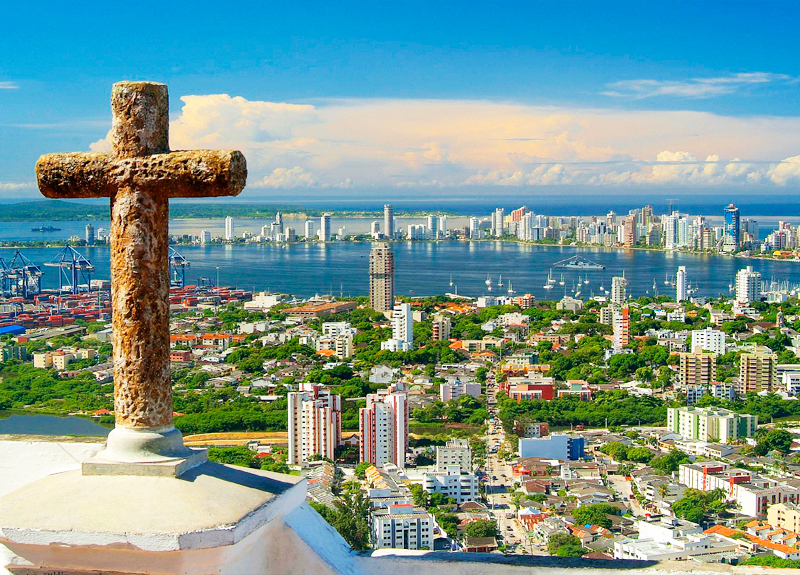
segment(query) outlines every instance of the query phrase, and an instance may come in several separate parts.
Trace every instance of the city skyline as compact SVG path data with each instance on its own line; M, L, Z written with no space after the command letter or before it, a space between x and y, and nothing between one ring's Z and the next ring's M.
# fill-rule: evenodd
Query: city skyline
M348 196L353 198L452 197L483 198L487 192L515 196L592 193L644 196L683 192L725 195L740 193L792 194L800 179L800 116L797 94L800 68L789 56L797 51L796 16L789 3L773 2L756 10L722 10L714 3L680 3L660 12L661 25L654 29L648 15L623 2L604 8L565 3L517 7L518 18L508 19L508 10L487 11L480 5L426 7L425 19L415 9L399 15L381 7L346 16L319 2L302 6L253 8L249 22L201 8L191 13L165 8L162 20L152 20L149 10L124 15L137 29L136 43L108 41L123 15L103 12L33 14L28 7L10 7L7 19L17 24L0 42L7 50L0 78L0 199L34 197L33 165L39 154L69 149L106 150L109 122L105 103L111 79L149 79L171 84L171 144L173 148L235 147L247 154L251 177L243 198ZM85 23L80 42L67 31L79 25ZM50 31L32 35L31 26ZM160 49L167 36L172 50Z

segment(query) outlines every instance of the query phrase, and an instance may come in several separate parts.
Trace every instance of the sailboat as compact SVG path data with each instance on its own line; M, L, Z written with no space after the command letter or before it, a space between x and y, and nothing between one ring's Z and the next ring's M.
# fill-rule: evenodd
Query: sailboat
M507 293L510 295L514 295L512 294L516 293L513 288L512 282L510 280L508 284L508 288Z
M502 288L504 285L502 281L502 274L500 274L497 286Z
M669 275L665 273L665 276L664 285L670 285L670 280L668 276Z
M589 284L590 282L589 277L588 279L588 274L585 274L585 278L583 283L585 284Z
M449 286L452 288L454 284L453 281L453 277L451 273L450 278Z
M555 282L552 277L552 270L550 270L545 284L543 288L548 290L553 289L554 285L553 285Z
M564 277L563 274L561 274L560 279L558 283L563 286L565 285Z

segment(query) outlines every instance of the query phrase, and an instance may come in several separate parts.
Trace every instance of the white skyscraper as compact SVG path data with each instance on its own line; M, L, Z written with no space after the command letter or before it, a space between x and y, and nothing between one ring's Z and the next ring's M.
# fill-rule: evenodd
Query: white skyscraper
M314 224L313 220L305 220L304 233L306 240L312 240L315 236L314 228Z
M476 217L471 217L469 221L469 231L471 239L480 239L479 219Z
M686 247L689 243L690 237L688 215L676 212L662 218L664 235L664 245L666 249L678 249Z
M624 276L616 276L612 278L611 301L613 304L622 305L626 300L626 287L628 283Z
M380 221L376 220L371 222L370 229L370 234L373 238L377 238L380 233Z
M687 300L687 285L686 270L685 266L679 266L676 276L676 302L679 302Z
M440 237L445 238L447 237L448 231L447 216L442 214L439 218L439 233Z
M407 303L401 303L394 306L392 317L392 335L391 339L381 343L381 349L395 352L400 351L405 352L413 349L413 321L411 305Z
M394 222L393 209L391 204L384 204L384 224L383 228L384 234L387 239L394 239Z
M319 240L323 242L331 242L331 218L330 214L323 214L320 219Z
M360 449L361 461L371 462L380 468L390 463L401 468L405 468L405 457L408 447L408 431L409 409L407 395L403 392L394 391L389 393L368 394L366 407L360 409L360 424L361 440Z
M504 232L504 208L497 208L493 214L493 221L492 230L493 236L497 237L501 237Z
M761 276L760 272L754 272L752 266L747 267L738 271L736 277L736 301L740 303L747 303L758 300L759 291L759 287Z
M439 216L431 214L427 216L427 223L428 239L438 239L439 235Z
M309 461L310 457L316 455L333 459L335 448L341 444L341 395L331 395L330 391L309 383L300 383L300 391L288 393L288 431L289 447L288 464L301 465Z
M225 237L226 241L232 241L235 237L235 229L234 222L232 217L228 216L225 220Z
M200 241L201 245L205 245L211 242L211 232L208 230L201 230L200 235Z

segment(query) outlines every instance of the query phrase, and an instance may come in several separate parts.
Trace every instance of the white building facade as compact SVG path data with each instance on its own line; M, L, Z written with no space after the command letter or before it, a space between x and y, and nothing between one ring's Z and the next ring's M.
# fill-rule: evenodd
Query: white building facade
M300 383L300 391L288 393L288 430L289 448L288 463L294 465L302 465L308 462L311 456L318 455L334 460L335 448L341 445L341 396L331 394L329 390L323 389L319 386L307 383Z

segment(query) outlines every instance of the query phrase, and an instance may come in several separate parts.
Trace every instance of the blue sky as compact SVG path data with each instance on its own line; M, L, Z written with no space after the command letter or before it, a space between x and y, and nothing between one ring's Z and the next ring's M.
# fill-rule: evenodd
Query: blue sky
M41 153L108 149L104 139L110 123L109 96L112 82L129 78L168 82L171 93L172 147L236 147L245 150L250 166L248 197L423 195L586 193L665 194L676 188L710 194L796 192L800 179L800 64L798 60L800 9L796 2L497 2L380 3L308 2L211 3L203 2L42 3L5 5L0 64L0 197L34 197L33 164Z

